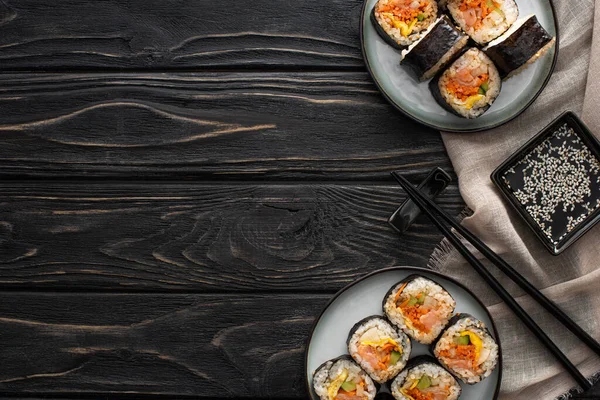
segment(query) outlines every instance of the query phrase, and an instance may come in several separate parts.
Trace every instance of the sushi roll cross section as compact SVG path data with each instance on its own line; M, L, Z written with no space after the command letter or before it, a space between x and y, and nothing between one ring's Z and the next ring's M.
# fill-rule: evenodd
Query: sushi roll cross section
M315 392L321 400L371 400L375 398L377 389L373 381L350 357L346 355L328 361L318 367L313 376L313 387Z
M457 400L462 392L460 385L452 375L437 363L435 359L429 356L419 356L409 361L404 371L395 378L391 386L391 393L396 400Z
M378 34L389 44L397 49L402 49L408 46L420 38L422 33L436 20L438 11L436 0L379 0L375 5L371 14L371 20Z
M440 105L449 111L464 118L473 119L483 115L489 108L500 93L502 82L497 68L487 55L477 48L471 48L465 52L444 71L431 81L429 85L433 96Z
M430 26L423 36L402 52L402 57L400 63L408 68L419 81L424 81L430 79L451 62L455 57L468 43L468 36L454 26L447 16L442 16L436 20L436 22Z
M507 79L519 73L547 53L550 48L555 44L555 38L550 35L540 24L535 15L530 15L518 21L505 33L500 37L490 42L484 51L496 65L503 79Z
M349 354L371 377L376 382L383 383L392 379L405 367L411 352L411 343L407 335L398 330L383 317L379 316L372 316L359 321L350 331L347 342Z
M468 314L457 314L452 318L448 327L433 346L433 353L442 365L465 383L470 384L475 384L490 376L497 365L499 356L499 350L498 345L483 322Z
M518 17L518 7L514 0L447 0L447 8L456 24L474 40L478 44L483 45L498 37L508 30Z
M413 339L423 344L430 344L436 339L452 317L456 304L455 300L444 288L434 281L418 275L412 275L392 287L384 299L383 310L390 321L401 329Z

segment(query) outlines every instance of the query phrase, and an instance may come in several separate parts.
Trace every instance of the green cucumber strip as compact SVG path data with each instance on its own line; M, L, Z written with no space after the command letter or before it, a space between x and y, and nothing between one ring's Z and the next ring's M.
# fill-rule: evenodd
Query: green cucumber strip
M456 338L454 338L454 342L458 345L465 346L470 344L470 337L466 335L465 336L461 336Z
M429 388L431 385L432 384L431 379L428 375L423 375L419 381L416 387L420 390L423 390Z
M342 389L347 392L351 392L355 390L356 388L356 383L355 383L352 381L346 381L341 385L341 389Z
M396 351L392 351L390 358L390 363L391 365L395 365L400 359L402 354Z
M408 300L407 306L413 306L417 304L418 303L418 299L416 297L412 297L412 295L409 301Z

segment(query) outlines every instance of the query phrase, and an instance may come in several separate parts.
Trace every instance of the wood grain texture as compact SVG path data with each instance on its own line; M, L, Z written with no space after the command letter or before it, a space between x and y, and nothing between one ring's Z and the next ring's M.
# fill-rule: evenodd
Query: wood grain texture
M390 170L399 169L424 174L434 166L450 166L439 134L410 120L391 107L380 95L365 73L210 73L205 74L90 74L0 75L0 176L144 177L186 179L369 179L388 180Z
M79 69L84 68L189 68L194 69L231 67L260 68L275 66L326 68L363 68L358 27L362 0L331 0L327 1L297 0L292 3L283 3L271 0L222 0L218 1L146 0L115 0L93 1L69 0L0 0L0 70L11 70L59 68Z
M33 394L38 393L63 394L77 397L77 393L99 394L124 393L134 394L191 395L206 397L306 398L303 378L304 346L315 316L329 299L327 295L175 295L63 294L0 293L0 325L3 367L0 371L0 394Z
M304 347L314 320L329 299L328 295L241 294L224 295L106 294L0 293L0 332L3 366L0 370L0 394L58 394L77 399L82 392L89 397L120 393L148 395L232 398L307 398L304 382Z
M400 236L387 223L387 219L406 196L398 185L371 185L357 186L322 184L308 185L209 185L194 183L89 183L82 182L49 184L8 182L0 184L0 282L4 288L59 288L76 290L99 290L292 291L333 292L360 276L380 268L401 264L424 266L441 236L425 216L420 218L408 233ZM456 216L463 206L456 186L451 186L439 201L446 211Z

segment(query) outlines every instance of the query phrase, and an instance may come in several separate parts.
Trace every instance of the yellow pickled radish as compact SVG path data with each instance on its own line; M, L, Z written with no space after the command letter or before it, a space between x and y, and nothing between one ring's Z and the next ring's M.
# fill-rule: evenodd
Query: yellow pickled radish
M394 21L394 26L399 29L401 34L406 37L412 33L412 31L418 20L415 17L409 25L404 22L398 21Z
M340 375L334 379L330 385L327 390L328 392L328 396L329 400L334 400L338 393L340 388L344 382L345 382L348 377L348 370L344 369Z
M472 345L474 345L475 349L475 360L479 360L480 355L483 347L483 342L479 336L473 332L469 331L463 331L465 332L461 332L461 336L468 336Z
M478 95L469 96L466 101L465 103L465 107L470 110L471 109L473 108L474 104L481 100L485 98L485 95L477 94Z
M399 348L397 342L390 338L384 338L377 341L362 341L361 344L370 346L375 347L382 347L389 343L390 343Z

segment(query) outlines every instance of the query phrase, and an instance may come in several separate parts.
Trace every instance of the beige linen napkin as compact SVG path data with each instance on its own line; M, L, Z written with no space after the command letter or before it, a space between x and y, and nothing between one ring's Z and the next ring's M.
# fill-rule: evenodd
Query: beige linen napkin
M490 180L491 172L517 149L563 111L569 109L582 117L596 135L600 135L600 2L596 10L596 31L592 47L592 30L594 22L594 2L590 0L554 0L559 21L560 43L559 59L554 73L546 89L530 108L515 120L501 127L483 133L471 134L441 134L459 180L460 193L473 214L462 221L472 231L554 301L588 332L600 340L600 226L597 226L558 257L551 256L513 209L506 202ZM430 267L467 282L489 307L498 327L504 355L504 370L500 399L552 399L562 396L568 398L571 390L576 384L554 359L450 245L444 240L430 259ZM490 264L485 263L511 293L586 376L596 379L600 370L600 359L544 310Z

